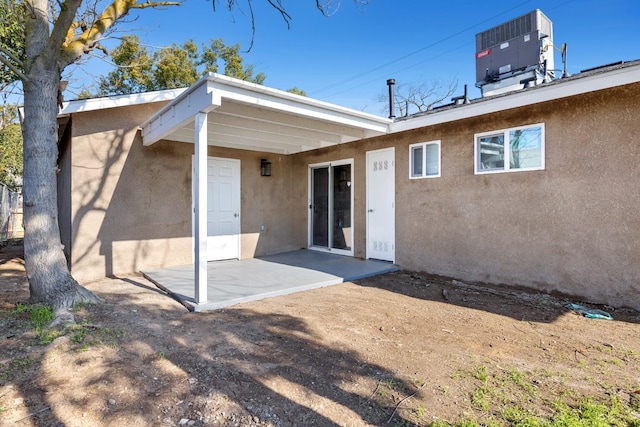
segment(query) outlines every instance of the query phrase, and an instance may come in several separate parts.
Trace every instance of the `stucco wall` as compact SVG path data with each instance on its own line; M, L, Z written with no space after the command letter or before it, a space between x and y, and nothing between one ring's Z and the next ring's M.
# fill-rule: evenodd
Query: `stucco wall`
M162 105L158 103L75 114L74 119L71 163L71 271L78 281L85 282L108 276L129 274L146 269L192 263L191 174L194 145L164 140L144 148L137 126ZM290 159L270 154L209 147L209 156L241 159L241 257L245 258L295 249L300 247L291 236L293 232L290 205ZM266 158L272 162L272 177L260 177L260 158ZM260 232L260 224L266 224L266 232Z
M296 240L293 219L292 201L295 197L292 187L291 157L268 153L240 150L227 149L219 147L209 147L209 156L238 159L241 161L241 255L242 259L294 250L302 247L300 242ZM260 168L261 158L271 162L271 177L261 177ZM265 225L265 230L261 232L261 225ZM193 150L193 145L188 146Z
M297 240L305 242L308 230L308 164L354 158L354 256L366 258L366 197L365 152L393 146L396 150L396 263L403 268L450 276L465 280L528 287L541 291L564 294L587 301L640 308L640 193L636 190L640 179L640 146L636 140L640 132L640 84L624 87L455 122L294 155L295 195L294 207ZM546 137L546 170L480 175L474 175L474 134L544 122ZM442 159L441 178L409 180L409 144L441 140Z
M139 106L111 109L75 114L73 118L72 165L72 235L71 272L81 282L108 276L124 274L165 264L190 262L190 193L182 190L187 184L190 167L188 161L186 144L169 144L161 142L151 147L143 147L137 126L157 108L160 104L148 104Z
M465 280L530 287L542 291L567 294L589 301L640 308L640 195L636 188L640 178L640 146L636 140L640 132L640 83L618 88L430 127L288 156L210 147L208 155L241 160L241 258L249 258L308 246L308 164L354 159L354 256L366 258L366 151L396 147L396 261L401 267L456 277ZM193 144L164 141L143 148L137 126L161 105L149 104L74 115L70 157L71 161L71 208L72 272L81 281L135 272L146 269L191 262L191 168ZM537 123L545 123L546 170L482 175L474 175L474 134ZM433 179L409 180L409 144L435 140L442 141L442 177ZM272 177L260 177L260 158L272 161Z
M640 308L640 194L637 189L640 181L640 145L636 142L640 131L640 84L586 95L394 135L397 146L396 262L405 268L489 283L528 286L542 291L563 293L590 301ZM544 122L546 134L546 170L537 171L474 175L474 133ZM409 180L409 143L442 140L442 178Z
M294 193L293 210L296 215L294 219L296 226L296 239L306 247L308 242L309 218L309 194L308 167L312 164L334 162L353 158L353 169L354 179L352 185L353 196L354 240L353 244L354 252L354 257L366 258L366 152L393 146L394 140L388 137L381 137L373 139L358 141L327 148L300 153L292 156L293 162L293 173L296 178L292 180L294 185Z

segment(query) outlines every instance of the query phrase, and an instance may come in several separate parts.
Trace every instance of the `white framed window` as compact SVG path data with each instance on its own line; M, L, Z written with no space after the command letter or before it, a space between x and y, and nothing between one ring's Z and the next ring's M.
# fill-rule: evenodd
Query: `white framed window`
M536 170L541 170L545 168L544 157L545 148L544 123L477 134L476 133L474 150L475 162L474 170L476 174Z
M411 179L441 177L441 160L440 151L441 141L435 141L412 144L409 146L410 154L410 165L409 170Z

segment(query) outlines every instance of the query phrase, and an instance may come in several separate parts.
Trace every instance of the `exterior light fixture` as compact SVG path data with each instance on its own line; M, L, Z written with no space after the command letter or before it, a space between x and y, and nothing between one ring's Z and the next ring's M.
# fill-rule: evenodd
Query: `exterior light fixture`
M271 176L271 162L270 162L265 159L261 159L260 168L261 177L262 176Z

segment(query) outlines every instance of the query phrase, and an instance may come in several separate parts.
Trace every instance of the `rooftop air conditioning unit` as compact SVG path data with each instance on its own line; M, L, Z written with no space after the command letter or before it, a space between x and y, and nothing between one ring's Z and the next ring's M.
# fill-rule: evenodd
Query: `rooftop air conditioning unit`
M476 35L476 86L480 88L483 96L490 96L515 90L532 85L536 85L553 78L553 46L552 23L540 10L536 10L480 33Z

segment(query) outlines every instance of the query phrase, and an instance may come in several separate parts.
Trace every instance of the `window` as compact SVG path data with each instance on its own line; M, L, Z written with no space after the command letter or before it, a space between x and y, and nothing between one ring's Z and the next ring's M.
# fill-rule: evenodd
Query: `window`
M484 133L475 135L475 173L486 173L544 169L544 123L529 126Z
M432 141L434 142L429 142L414 144L410 145L410 179L420 178L440 177L440 141Z

